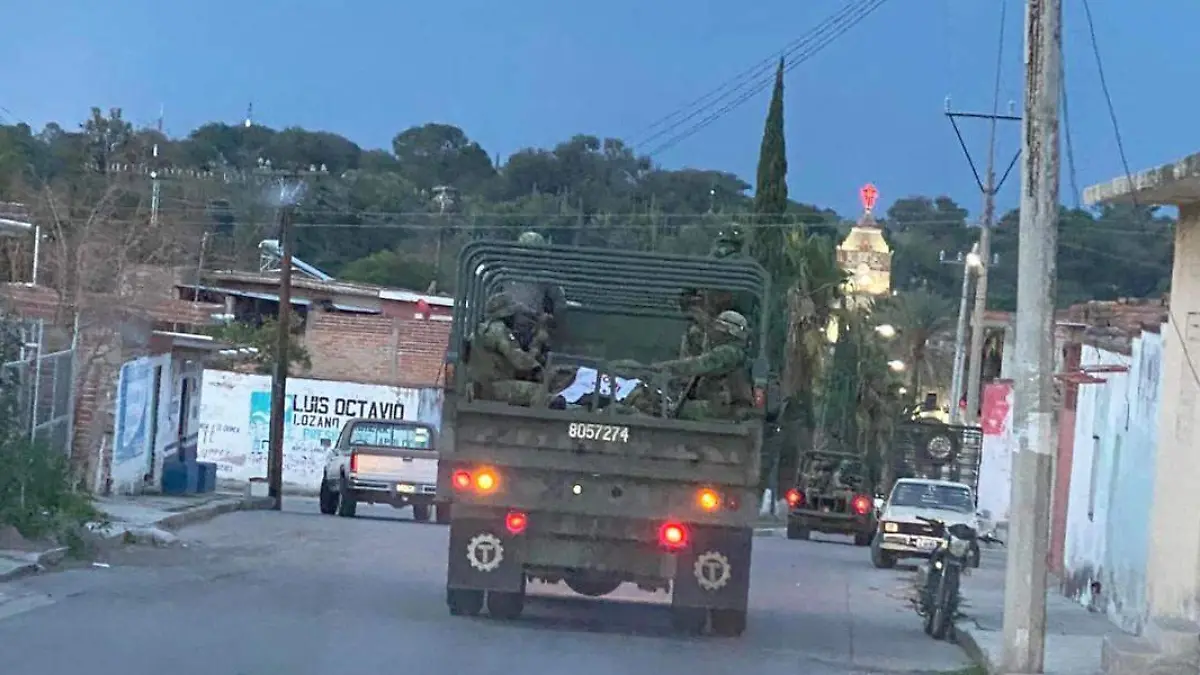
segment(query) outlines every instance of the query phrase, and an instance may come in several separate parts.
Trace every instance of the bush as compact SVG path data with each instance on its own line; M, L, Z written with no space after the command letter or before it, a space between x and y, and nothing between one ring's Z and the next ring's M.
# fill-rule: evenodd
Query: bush
M98 514L92 505L90 495L73 491L70 479L69 462L64 455L14 434L6 434L6 438L0 436L0 524L12 525L26 538L69 538L85 523L96 519Z

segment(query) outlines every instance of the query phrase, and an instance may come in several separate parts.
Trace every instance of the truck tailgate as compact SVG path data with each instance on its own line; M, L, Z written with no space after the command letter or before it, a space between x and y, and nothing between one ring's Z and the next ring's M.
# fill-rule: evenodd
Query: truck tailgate
M631 477L665 480L709 481L730 485L754 486L758 483L760 462L760 425L753 423L744 424L693 422L629 415L581 415L577 412L523 408L490 401L471 401L458 404L454 428L443 427L442 448L453 451L454 461L484 461L512 467L602 474L617 473Z
M355 450L357 457L355 467L357 476L378 479L384 479L415 484L437 484L438 453L431 451L378 449L374 448L359 448Z

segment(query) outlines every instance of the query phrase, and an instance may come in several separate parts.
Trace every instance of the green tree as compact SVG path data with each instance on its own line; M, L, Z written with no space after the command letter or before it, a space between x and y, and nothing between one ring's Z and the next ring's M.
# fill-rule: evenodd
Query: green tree
M235 353L222 355L227 366L235 368L248 363L258 374L272 374L278 359L278 322L269 316L257 325L246 322L233 322L213 328L211 333L215 339L228 345ZM311 368L311 359L307 349L296 339L301 327L300 319L292 314L292 324L291 339L288 347L289 365L295 365L306 369Z
M953 326L956 308L952 301L926 288L919 288L899 292L883 301L872 315L876 325L890 325L895 328L898 347L903 356L902 360L909 374L909 384L913 395L920 396L923 383L936 382L938 378L937 368L939 362L930 355L930 343L935 336L945 333Z

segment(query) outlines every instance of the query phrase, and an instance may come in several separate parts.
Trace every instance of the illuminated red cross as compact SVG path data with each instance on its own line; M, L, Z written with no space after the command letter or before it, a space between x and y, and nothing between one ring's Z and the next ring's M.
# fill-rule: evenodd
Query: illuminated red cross
M877 201L878 195L878 191L873 184L868 183L860 189L860 199L866 212L872 211Z

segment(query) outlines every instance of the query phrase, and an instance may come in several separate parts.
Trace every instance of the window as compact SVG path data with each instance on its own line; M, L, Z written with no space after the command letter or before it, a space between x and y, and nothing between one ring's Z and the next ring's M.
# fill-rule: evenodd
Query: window
M966 513L972 512L974 508L974 500L971 490L965 486L933 483L901 481L897 482L888 505L949 510Z
M427 426L399 423L360 422L353 425L350 431L349 445L353 447L358 446L370 446L400 449L428 450L433 448L433 433Z

